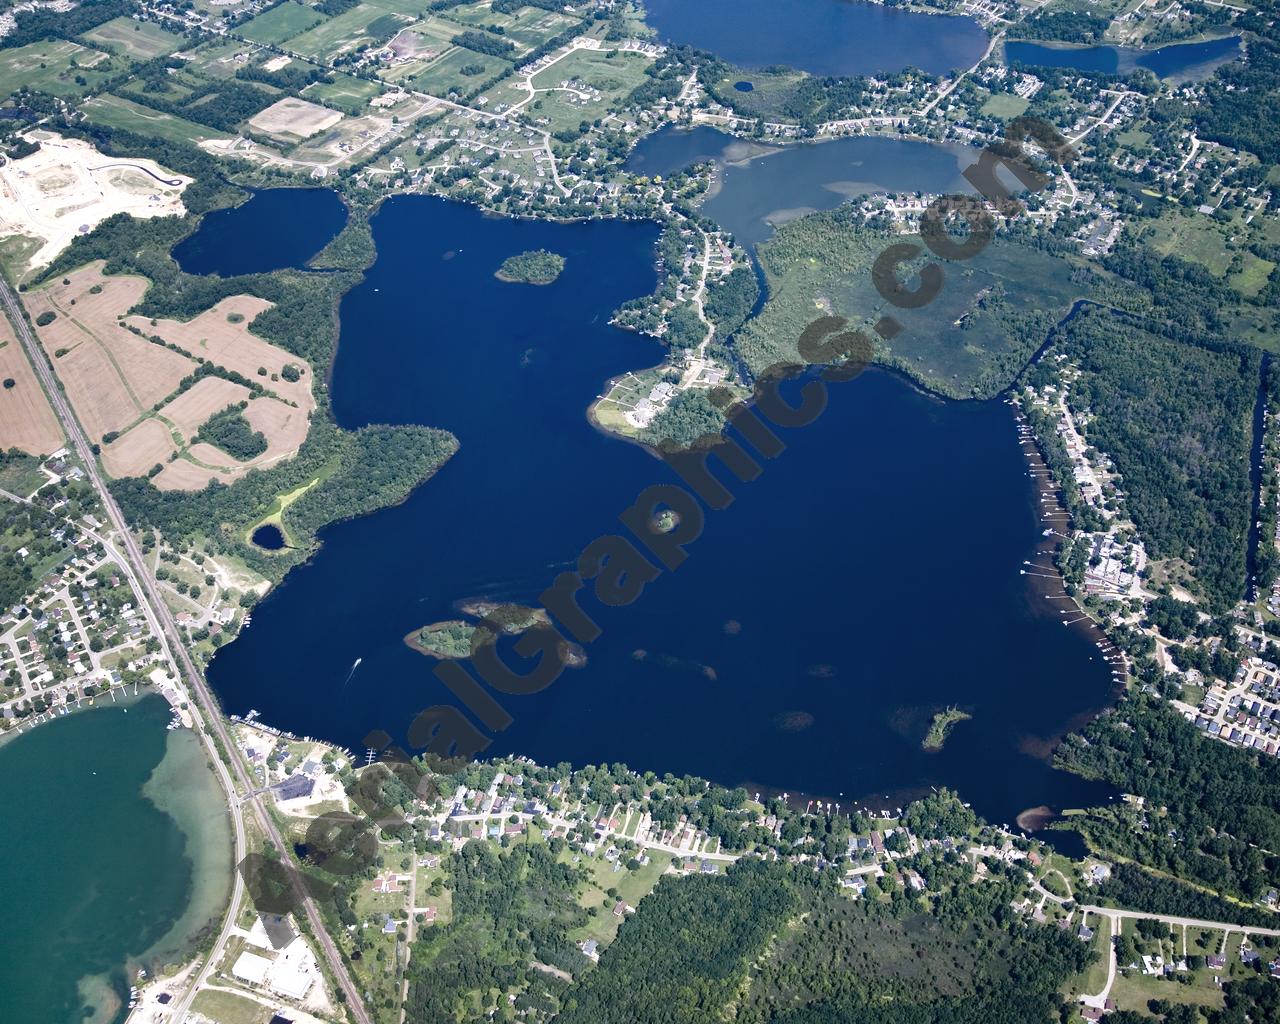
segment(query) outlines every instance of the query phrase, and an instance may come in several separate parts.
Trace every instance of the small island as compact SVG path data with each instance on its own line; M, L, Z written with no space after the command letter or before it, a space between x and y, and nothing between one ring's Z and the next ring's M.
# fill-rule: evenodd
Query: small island
M413 649L429 657L440 659L465 659L471 655L472 638L475 631L475 626L467 622L459 620L448 620L426 626L409 634L404 638L404 642Z
M949 734L955 725L962 721L971 719L972 715L952 706L935 713L927 733L921 744L923 750L934 752L942 749Z
M565 260L561 255L540 249L526 252L507 258L496 272L495 276L504 282L540 285L548 285L555 281L563 270Z

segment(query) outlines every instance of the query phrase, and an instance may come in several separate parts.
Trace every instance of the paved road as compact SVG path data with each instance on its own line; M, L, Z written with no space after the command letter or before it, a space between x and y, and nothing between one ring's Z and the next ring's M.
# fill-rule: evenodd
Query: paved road
M1280 929L1250 926L1218 921L1211 921L1089 905L1081 905L1079 909L1091 913L1119 918L1156 920L1170 925L1206 929L1220 930L1275 937L1280 937Z
M100 496L105 511L121 542L122 566L157 635L166 644L170 658L177 665L208 726L201 732L227 796L235 833L235 856L238 863L246 850L242 808L233 782L214 742L215 735L226 751L241 792L252 792L255 788L236 752L236 747L219 710L181 639L174 619L162 598L122 514L100 474L96 458L22 312L22 308L7 281L0 277L0 300L46 391L63 427L84 464L87 474ZM347 1005L358 1024L373 1024L310 895L297 886L303 910L331 971L346 996ZM205 978L229 934L244 890L243 877L236 870L232 896L218 941L199 975ZM258 824L287 864L292 853L256 795L245 802L251 804ZM177 1024L182 1024L193 993L194 984L171 1019Z

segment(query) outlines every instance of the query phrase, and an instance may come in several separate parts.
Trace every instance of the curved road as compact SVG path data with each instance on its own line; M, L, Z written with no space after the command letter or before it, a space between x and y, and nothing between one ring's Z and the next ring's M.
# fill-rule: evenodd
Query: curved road
M152 627L165 644L171 659L178 667L207 727L201 731L223 784L234 825L237 863L246 855L242 806L235 787L251 795L243 800L252 806L256 821L286 864L291 858L290 850L263 805L236 752L236 747L217 706L182 642L172 615L164 601L119 508L101 476L94 453L57 382L41 347L34 337L11 286L0 275L0 301L44 387L64 430L80 457L120 541L123 569L142 602ZM373 1024L333 941L325 929L315 902L295 878L295 889L315 939L346 998L346 1005L358 1024ZM217 942L198 977L204 980L228 936L245 886L239 870L235 871L233 895ZM181 1024L195 992L193 984L171 1020ZM222 743L235 776L234 783L214 744L213 735Z

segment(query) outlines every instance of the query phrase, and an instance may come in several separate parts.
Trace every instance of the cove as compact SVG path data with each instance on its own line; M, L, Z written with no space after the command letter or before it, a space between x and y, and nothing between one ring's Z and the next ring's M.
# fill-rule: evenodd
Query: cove
M1004 43L1005 64L1020 64L1112 74L1125 74L1140 68L1149 70L1159 78L1196 81L1209 77L1216 68L1239 57L1241 53L1241 40L1239 35L1200 42L1170 45L1153 50L1111 46L1080 47L1042 44L1020 41Z
M789 0L785 5L767 0L645 0L646 19L665 41L705 49L740 67L758 69L781 65L823 76L852 76L899 72L911 66L933 75L973 66L984 54L989 40L982 28L971 18L894 10L884 5L843 0Z
M767 239L776 225L814 211L830 209L857 195L877 192L932 193L973 192L960 171L976 161L976 153L968 148L914 140L854 135L816 143L768 146L704 126L690 129L669 126L644 138L632 151L625 166L630 173L665 176L700 162L714 161L717 167L714 187L699 209L749 247Z
M624 762L639 770L694 774L755 789L894 802L948 784L997 823L1030 806L1074 807L1106 800L1106 788L1051 769L1045 757L1051 739L1109 702L1110 674L1087 635L1065 627L1021 568L1041 540L1036 498L1009 407L1001 403L942 403L882 371L832 389L831 405L815 425L782 434L788 448L722 512L712 512L685 565L659 578L630 607L606 608L583 596L604 634L587 647L588 662L534 696L499 696L514 720L486 753L520 752L544 763ZM388 199L372 221L378 256L365 281L345 297L331 395L342 426L414 421L447 427L461 440L459 453L402 505L323 530L323 548L255 608L252 625L215 656L208 675L229 714L256 708L273 725L362 749L366 733L381 728L400 740L419 711L456 700L401 638L425 624L457 617L456 603L475 598L529 604L595 537L620 530L617 517L647 485L676 479L648 450L595 431L583 413L611 374L660 361L658 344L607 325L617 304L654 288L654 224L616 221L562 224L494 218L446 200L417 196ZM564 273L545 289L516 289L492 277L503 258L541 247L565 256ZM933 755L919 747L933 712L952 703L972 713Z
M0 935L0 1020L64 1023L122 1021L136 966L179 961L204 929L216 921L229 894L232 854L229 818L199 739L187 730L166 731L170 713L165 700L152 694L126 706L109 703L57 719L0 745L0 799L13 822L0 849L0 875L5 881L7 926Z
M173 248L173 257L184 272L194 274L215 274L225 277L303 267L345 227L348 212L338 193L326 188L276 188L256 191L242 205L206 214L195 233Z

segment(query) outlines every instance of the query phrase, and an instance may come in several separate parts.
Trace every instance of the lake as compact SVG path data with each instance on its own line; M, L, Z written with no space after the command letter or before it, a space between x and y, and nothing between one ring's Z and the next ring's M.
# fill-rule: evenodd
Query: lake
M713 160L717 166L714 186L700 210L748 246L768 239L776 225L817 210L827 210L858 195L884 191L934 193L973 192L960 171L976 161L976 152L968 148L921 141L855 135L816 143L768 146L704 126L691 129L669 126L644 138L631 153L624 169L637 174L665 176L699 162Z
M883 5L839 0L788 0L787 4L767 0L645 0L646 18L664 41L707 49L738 67L756 69L781 65L823 76L849 76L895 73L912 66L934 75L972 66L981 58L990 41L986 33L972 18L901 11Z
M195 274L217 274L224 277L302 267L325 247L345 226L348 210L334 190L319 188L278 188L253 192L249 199L238 206L209 213L202 220L198 231L173 248L173 257L184 272Z
M1001 823L1028 806L1077 807L1105 799L1106 789L1052 769L1044 758L1050 739L1109 701L1111 678L1088 634L1064 626L1022 567L1041 539L1036 499L1010 409L1002 403L944 403L881 371L833 389L831 406L817 424L785 435L788 449L723 512L712 513L685 566L655 581L630 608L589 607L605 631L588 649L588 662L536 696L502 698L515 720L488 752L517 752L547 763L625 762L639 770L695 774L754 789L892 802L943 784L955 787L982 813ZM454 699L401 638L420 626L456 616L456 603L472 598L529 603L596 537L618 529L616 517L646 485L674 478L647 450L594 430L584 414L608 377L662 359L656 342L607 325L618 304L653 289L656 225L634 222L550 223L488 217L471 207L417 195L387 200L373 220L378 261L342 303L342 334L330 392L341 425L416 422L449 428L462 443L458 454L402 505L325 529L322 550L255 608L252 625L215 656L208 674L229 714L257 708L271 725L362 749L366 732L380 728L399 738L419 710ZM542 247L566 257L560 279L543 289L503 283L492 275L507 256ZM933 710L950 703L972 712L937 754L919 747Z
M1170 45L1153 50L1111 46L1082 47L1019 42L1005 42L1004 49L1006 63L1071 69L1112 74L1124 74L1143 67L1162 79L1197 81L1209 77L1216 68L1232 60L1238 59L1242 52L1240 36L1232 36L1203 42Z
M0 1020L58 1023L121 1021L136 966L178 962L205 928L219 921L230 887L232 854L230 824L217 780L205 765L206 754L198 738L188 730L165 730L171 713L164 699L152 694L126 706L111 703L56 719L0 746L0 802L13 822L0 849L0 877L4 878L6 927L0 934Z

